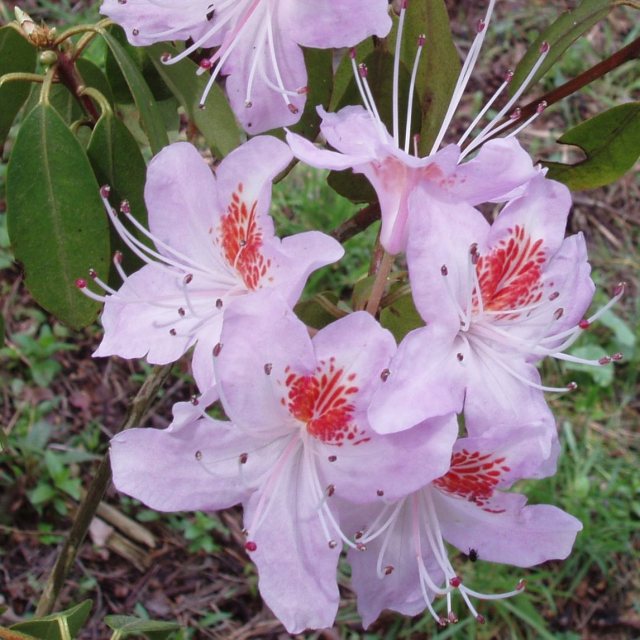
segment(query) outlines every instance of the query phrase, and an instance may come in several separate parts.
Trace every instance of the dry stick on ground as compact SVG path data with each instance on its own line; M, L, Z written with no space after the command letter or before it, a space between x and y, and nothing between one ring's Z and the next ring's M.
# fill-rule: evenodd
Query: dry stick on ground
M36 610L36 617L44 616L51 613L67 576L73 565L77 554L97 509L112 478L109 456L108 452L103 458L87 491L86 495L77 512L68 535L58 555L53 568L49 576ZM124 430L136 426L142 421L157 393L170 373L171 365L155 367L138 392L132 402L130 410L120 430Z

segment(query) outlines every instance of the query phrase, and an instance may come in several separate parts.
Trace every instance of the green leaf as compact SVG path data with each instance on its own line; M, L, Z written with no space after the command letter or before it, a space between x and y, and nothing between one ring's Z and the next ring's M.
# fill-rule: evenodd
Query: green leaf
M97 65L85 58L79 58L76 62L76 67L82 79L85 86L94 88L100 92L113 107L115 101L112 89L105 75Z
M629 352L633 352L637 341L635 333L629 325L613 311L610 309L603 314L599 319L600 323L605 326L613 332L615 341L618 347L622 348Z
M409 293L402 296L388 306L382 309L380 316L380 321L381 325L389 330L394 336L399 343L411 330L424 326L424 322L415 307L411 294Z
M544 42L549 43L550 49L544 61L532 79L531 84L534 84L547 73L547 72L573 43L587 32L598 22L607 16L613 8L627 3L623 0L585 0L573 10L563 13L558 19L545 29L541 33L529 48L527 52L517 65L513 78L509 86L511 96L519 88L540 57L540 48Z
M21 632L11 630L4 627L0 626L0 640L39 640L31 635L21 633Z
M109 256L108 222L99 194L99 188L88 160L80 144L53 108L46 104L39 104L24 120L14 146L7 170L7 202L8 230L17 260L22 261L26 274L26 284L36 301L62 321L76 329L90 324L95 318L100 305L76 291L75 280L86 275L91 267L103 273L108 272Z
M312 141L319 135L321 119L317 111L317 106L321 105L327 110L331 98L333 87L333 68L332 64L333 52L329 50L303 48L308 77L307 85L309 90L303 114L299 122L292 126L290 130Z
M416 79L416 91L422 116L420 131L419 151L422 156L428 154L439 131L451 99L461 68L460 57L453 41L445 0L430 0L426 2L410 2L406 14L401 57L409 69L412 68L417 48L418 36L423 34L427 37Z
M159 101L165 100L172 95L170 90L163 81L148 54L146 48L132 45L128 41L125 31L117 25L109 27L109 31L127 53L145 79L155 99ZM134 102L134 98L129 88L128 84L119 67L118 63L111 50L107 50L105 63L106 73L118 103L125 104Z
M145 634L154 634L155 638L167 638L171 633L180 629L180 624L173 622L155 621L138 618L133 616L115 615L110 615L103 618L106 625L116 632L112 635L112 640L116 640L134 635Z
M327 178L327 184L337 193L355 203L371 203L377 201L377 195L373 187L365 176L361 174L356 174L350 169L342 171L331 171Z
M612 183L633 167L640 156L640 102L633 102L614 107L596 116L565 133L557 142L580 147L586 155L585 159L573 165L551 162L544 163L549 167L548 177L563 182L572 190L591 189Z
M71 638L75 638L90 614L92 604L92 600L86 600L67 610L44 617L15 624L10 627L11 630L22 631L29 633L39 640L66 640L60 631L61 625L65 624Z
M217 84L213 86L207 98L205 108L201 109L199 104L208 80L207 74L197 75L198 65L189 59L185 59L174 65L162 64L161 57L164 52L176 56L180 51L170 45L163 43L148 47L149 58L167 85L185 110L189 118L199 130L216 155L221 158L240 145L243 136L223 91Z
M1 27L0 32L0 76L5 74L18 72L31 73L35 70L37 53L35 48L12 27ZM28 96L30 91L29 83L22 82L10 82L0 87L0 152L15 118Z
M34 490L30 491L28 495L29 499L33 505L40 505L48 502L55 497L56 493L55 489L49 484L42 483L37 486Z
M164 125L163 120L158 111L156 102L152 93L140 70L125 48L112 33L101 29L101 34L113 56L122 74L133 97L140 116L141 121L147 135L153 153L157 154L163 147L170 143Z
M347 314L347 312L337 307L338 301L338 297L332 292L325 292L314 295L311 299L300 302L295 306L295 314L307 325L317 329L321 329L337 319Z
M87 154L100 185L109 185L111 189L110 200L116 206L125 199L129 202L131 213L143 226L147 227L147 213L144 197L144 188L146 176L146 165L137 143L127 127L111 112L105 112L100 118L93 131L87 149ZM131 272L141 268L141 262L124 243L111 224L110 228L112 253L118 249L123 255L123 266L126 272ZM138 237L144 241L141 232Z

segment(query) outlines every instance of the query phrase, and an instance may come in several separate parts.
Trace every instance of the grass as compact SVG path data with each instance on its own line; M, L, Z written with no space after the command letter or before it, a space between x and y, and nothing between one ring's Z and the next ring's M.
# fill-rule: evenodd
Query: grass
M513 600L482 604L485 626L463 617L457 626L439 631L428 616L409 618L387 614L367 632L361 632L353 598L347 588L336 626L337 634L346 640L393 640L421 638L579 639L597 630L600 638L631 638L633 633L623 620L640 620L640 478L636 470L640 444L637 395L640 364L639 334L640 306L630 294L575 346L583 354L623 350L625 361L614 368L590 371L545 364L544 377L551 384L575 378L581 386L575 394L551 399L563 444L558 473L551 478L522 484L532 503L554 504L579 518L585 524L569 559L526 571L482 562L469 563L455 550L450 550L467 581L480 591L509 590L522 576L527 579L528 589ZM4 226L4 216L0 214L0 266L7 276L0 284L8 340L0 351L3 425L0 460L0 539L7 543L30 535L41 546L56 544L68 524L68 512L90 476L90 463L104 451L106 439L116 419L78 421L69 405L68 382L83 367L96 336L90 330L79 338L32 306L23 292L12 284L20 278L11 265L11 253ZM631 280L631 291L637 293L639 266L636 249L640 241L637 212L628 211L625 219L615 212L640 194L640 178L627 176L623 185L589 194L589 200L608 206L577 205L572 224L588 234L595 277L601 287L595 305L604 304L606 288L623 276ZM318 228L328 232L358 209L326 187L325 174L299 165L274 191L273 207L277 228L282 235ZM552 110L522 137L540 155L552 154L552 139L563 130L595 112L636 96L640 88L638 73L628 64ZM167 544L181 546L201 560L212 553L223 568L233 550L233 521L204 514L178 514L167 517L142 509L131 501L120 499L121 509L162 534ZM631 13L620 10L613 14L616 21L606 22L572 48L544 82L548 89L640 35L640 25L633 21L625 32L618 23ZM354 283L367 273L376 226L346 243L346 258L312 277L305 295L336 290L342 299L350 297ZM497 40L521 35L541 25L552 12L546 2L517 23L504 11L486 50L500 56ZM40 1L32 6L34 16L47 16L66 25L90 20L96 9L83 3ZM202 601L186 619L205 633L223 637L234 614ZM242 596L259 609L253 569L240 556L233 565L249 586ZM89 570L79 590L101 593ZM125 381L141 372L120 368L115 380ZM190 394L184 375L174 385L176 393ZM141 602L134 605L134 612L143 617L153 615ZM166 422L171 399L168 391L163 414L155 419ZM41 585L31 576L32 604ZM113 375L109 365L99 364L98 375ZM11 549L0 545L0 559L9 560ZM0 165L0 184L4 175L4 165ZM82 397L72 399L81 408ZM234 609L227 599L222 605Z

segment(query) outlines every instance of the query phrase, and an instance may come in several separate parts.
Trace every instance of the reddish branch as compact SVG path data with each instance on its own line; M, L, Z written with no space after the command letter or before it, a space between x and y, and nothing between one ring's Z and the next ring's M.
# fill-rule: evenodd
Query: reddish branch
M73 58L63 51L57 51L58 60L56 64L57 76L60 82L69 90L92 120L94 124L98 121L100 115L93 102L89 96L81 95L80 91L84 86L84 82L77 69Z
M339 242L342 243L354 236L363 231L380 218L380 208L379 203L375 202L360 210L353 216L340 225L329 234Z
M630 60L640 57L640 38L638 38L614 54L576 77L539 98L522 107L519 117L513 120L510 129L535 114L539 104L543 101L550 105L567 97Z

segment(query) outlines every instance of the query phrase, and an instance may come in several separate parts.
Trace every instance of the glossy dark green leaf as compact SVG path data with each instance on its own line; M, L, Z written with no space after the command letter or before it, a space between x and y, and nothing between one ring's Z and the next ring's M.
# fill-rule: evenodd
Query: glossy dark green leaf
M152 151L155 155L169 143L163 120L158 112L157 104L149 87L136 63L130 56L127 51L114 35L107 31L101 31L102 35L120 69L130 91L134 98L135 103L140 115L140 120L149 140Z
M77 278L86 276L90 267L106 274L109 262L109 241L108 222L99 195L99 188L84 150L56 111L50 105L40 104L24 120L14 146L7 172L7 203L8 229L16 259L22 262L26 273L26 284L36 301L62 321L75 328L85 326L95 319L99 305L83 296L74 285Z
M196 75L198 67L192 60L185 59L173 65L164 65L160 59L163 53L177 54L178 50L164 43L148 47L149 58L156 67L158 72L185 110L190 119L200 131L211 148L220 157L225 156L241 143L243 135L237 123L234 115L223 92L218 85L214 85L208 96L204 110L198 107L208 78L206 74Z
M371 203L377 201L377 196L375 191L370 183L364 175L355 173L350 169L342 171L331 171L327 178L328 185L337 193L355 203L361 204L366 203Z
M52 85L48 97L48 101L55 109L62 118L67 125L87 117L86 114L78 101L68 89L62 84L57 83ZM29 113L34 108L38 105L40 99L41 85L34 85L28 98L25 105L25 113ZM89 78L86 80L86 86L94 86ZM102 90L97 85L98 90Z
M322 292L312 297L311 299L300 302L295 307L295 313L305 324L319 330L324 327L347 314L347 312L337 307L338 301L338 297L332 292Z
M1 27L0 32L0 76L10 73L22 72L31 73L35 70L36 62L36 49L12 27ZM22 82L11 82L3 85L0 89L0 153L15 117L29 95L30 87L28 83Z
M614 7L628 3L618 0L584 0L574 10L565 12L539 35L517 66L509 88L512 95L523 82L536 63L540 56L540 48L544 42L549 43L550 49L545 60L531 81L532 84L542 78L571 45L601 20L605 18Z
M131 636L135 636L152 634L154 638L168 638L170 634L180 629L180 624L173 622L156 621L143 619L131 616L117 615L109 615L104 618L104 623L115 632L112 638L117 640Z
M569 165L552 162L545 163L549 170L548 176L565 184L572 190L591 189L612 183L633 167L640 156L640 101L617 106L596 116L565 133L557 142L580 147L585 154L585 159L575 165Z
M39 640L31 635L22 633L18 631L13 630L0 626L0 640Z
M400 297L390 305L382 309L380 316L380 321L381 325L389 330L399 343L411 330L424 326L424 322L415 307L411 294L410 293Z
M115 25L110 27L109 31L127 53L131 59L135 63L148 85L155 99L159 101L165 100L172 95L171 91L165 84L148 54L146 48L133 46L128 42L125 32L121 27ZM117 102L121 104L134 103L134 98L129 88L127 81L121 71L117 60L111 50L107 50L105 62L106 73L112 88Z
M111 186L110 200L115 207L125 200L129 202L131 213L143 226L147 227L147 213L144 197L144 188L146 176L146 165L137 143L127 127L112 113L106 112L100 118L93 131L86 151L99 184ZM142 267L139 260L130 250L111 226L111 246L112 252L119 250L124 256L123 267L128 273ZM117 280L111 284L118 284Z
M461 67L459 55L453 41L445 0L430 0L426 2L409 2L405 22L401 53L401 58L408 69L412 69L416 55L418 36L425 34L425 43L416 78L416 92L422 117L420 132L419 150L421 155L429 153L445 116Z
M97 89L107 100L113 106L115 103L114 96L110 85L105 75L98 66L89 60L84 58L79 58L76 63L76 67L84 82L85 86Z
M315 140L319 133L321 119L317 112L317 106L321 105L327 110L331 98L333 87L333 73L332 58L333 54L331 50L309 49L304 49L304 54L308 77L308 93L304 111L299 122L289 129L310 140Z
M52 614L48 616L15 624L10 627L10 629L27 633L32 635L39 640L63 640L60 630L61 621L65 621L71 638L75 638L78 634L91 612L92 600L85 600L79 604L62 612Z

